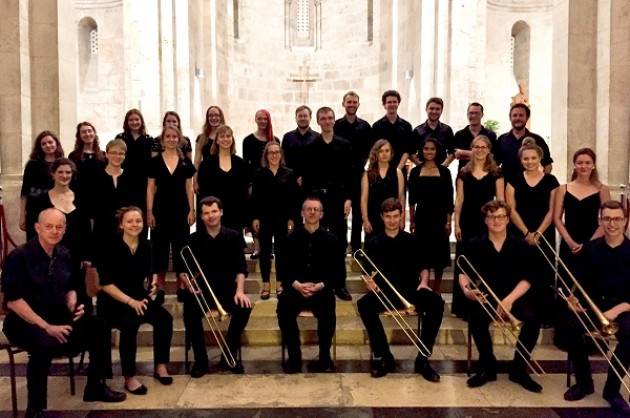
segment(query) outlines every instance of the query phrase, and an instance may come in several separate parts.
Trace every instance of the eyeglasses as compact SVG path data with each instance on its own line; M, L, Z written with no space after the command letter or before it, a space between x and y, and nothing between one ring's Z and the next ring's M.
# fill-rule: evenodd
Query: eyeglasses
M625 221L625 217L615 217L605 216L600 218L602 222L607 223L614 223L619 224L624 222Z
M125 156L126 154L125 152L113 151L107 151L107 154L114 156Z
M305 210L303 211L308 212L315 212L315 213L323 211L322 210L322 209L318 207L308 207L303 209Z
M487 214L486 219L493 221L495 220L502 221L506 220L508 217L507 215L503 214L499 214L497 215L488 215Z
M475 150L487 150L488 148L488 146L482 145L483 146L477 145L476 145L472 147Z

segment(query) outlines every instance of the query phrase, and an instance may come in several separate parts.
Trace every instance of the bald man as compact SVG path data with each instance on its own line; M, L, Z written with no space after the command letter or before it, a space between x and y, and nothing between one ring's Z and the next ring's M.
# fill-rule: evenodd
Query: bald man
M87 372L88 376L83 399L87 401L119 402L125 399L125 394L110 390L105 383L105 377L111 374L110 354L111 350L110 332L100 320L92 316L84 316L84 305L77 304L76 279L72 274L70 252L59 244L63 237L66 225L65 215L57 209L46 209L40 213L35 228L37 236L9 254L1 277L2 289L8 311L3 330L10 342L28 352L27 378L28 400L26 417L41 417L47 405L47 378L51 362L54 357L76 354L86 349L89 353L90 363Z

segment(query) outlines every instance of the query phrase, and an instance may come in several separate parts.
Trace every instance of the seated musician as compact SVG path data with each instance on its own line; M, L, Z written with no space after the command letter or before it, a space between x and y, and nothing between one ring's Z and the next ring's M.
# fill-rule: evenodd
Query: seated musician
M87 381L83 397L83 401L122 402L126 394L110 390L104 380L111 372L110 354L111 342L109 330L104 323L94 316L84 316L83 304L77 306L76 278L71 275L72 267L69 251L59 244L63 237L66 225L65 215L57 209L51 208L42 211L35 226L37 237L11 252L7 258L2 275L2 286L8 311L4 324L4 332L11 343L28 352L27 379L28 399L26 417L42 417L47 405L47 376L53 358L66 355L75 355L85 349L89 350L90 364L87 370Z
M517 348L509 370L509 379L529 391L537 393L542 392L542 387L528 375L528 363L531 359L530 355L537 341L540 331L540 322L535 309L535 305L528 291L532 285L531 276L528 271L528 261L531 255L531 250L525 242L508 234L507 229L511 208L503 201L494 200L487 203L481 208L487 228L487 234L472 240L465 253L472 264L500 300L503 308L497 307L497 303L488 295L486 299L504 315L503 309L513 314L522 324L518 340L527 351ZM482 305L476 301L480 294L471 288L470 279L476 282L479 278L464 265L466 271L459 275L459 283L465 296L472 301L469 319L469 327L479 353L478 370L467 382L469 387L480 387L490 381L496 380L496 359L493 353L492 341L488 325L493 319L483 309ZM481 286L480 291L486 294L490 292Z
M582 250L585 266L583 285L589 296L607 319L616 323L619 328L616 334L617 344L614 352L621 362L623 369L616 363L618 373L622 377L626 376L630 360L630 261L630 241L624 234L628 220L620 203L616 201L608 201L603 204L600 210L600 224L603 228L604 236L587 243ZM574 368L577 382L563 396L568 401L577 401L594 392L593 381L588 356L589 349L587 343L592 341L585 334L586 330L573 313L567 312L561 324L568 333L568 354ZM619 393L621 382L614 369L610 368L603 391L603 396L615 411L625 416L630 414L630 408L627 402ZM569 308L579 311L589 306L585 303L577 304L571 302ZM599 324L598 320L589 312L594 324Z
M333 234L323 229L320 224L323 214L323 206L318 197L308 197L302 206L303 227L299 227L287 237L285 275L283 279L283 292L278 298L277 314L282 337L288 351L288 362L283 366L286 373L300 373L302 368L302 362L297 315L304 309L311 309L318 322L319 358L312 371L321 372L333 372L335 367L330 354L330 349L336 325L334 286L345 272L345 248L341 248L339 241Z
M229 350L236 362L233 368L223 355L218 366L223 369L238 374L244 373L243 365L237 355L240 348L240 339L250 317L252 306L250 299L244 292L244 286L247 270L244 252L245 243L240 232L222 226L223 207L220 199L209 195L200 201L201 219L204 225L189 237L189 244L220 304L231 316L229 325L225 339ZM183 316L187 337L192 345L195 361L190 373L191 377L196 378L204 376L209 370L204 335L202 310L190 288L183 296L184 308ZM208 291L204 290L203 295L210 306L214 307L214 302ZM206 289L201 284L199 288Z
M416 237L400 229L400 225L403 209L400 201L394 198L388 198L381 204L381 215L385 230L366 241L365 252L375 265L386 277L400 294L416 307L416 311L423 317L418 323L418 333L422 342L430 352L433 348L434 343L442 321L444 302L440 295L434 292L429 285L429 277L421 278L420 273L422 268L421 255ZM380 281L378 277L372 278L365 276L370 292L359 299L357 304L359 313L368 333L371 348L374 355L371 365L371 376L380 377L395 369L395 361L389 347L379 315L387 309L378 299L376 292L382 292L398 307L402 307L400 300L388 285ZM418 353L415 362L415 371L431 382L438 382L440 378L439 374L431 368L425 355Z

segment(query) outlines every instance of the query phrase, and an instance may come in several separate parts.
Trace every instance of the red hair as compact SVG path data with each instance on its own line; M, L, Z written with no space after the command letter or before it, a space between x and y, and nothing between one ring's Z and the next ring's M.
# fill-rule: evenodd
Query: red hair
M266 116L268 120L268 124L266 129L265 130L265 135L267 142L270 142L274 140L273 130L272 125L270 114L268 110L264 109L260 109L256 111L256 115L258 113L262 113Z

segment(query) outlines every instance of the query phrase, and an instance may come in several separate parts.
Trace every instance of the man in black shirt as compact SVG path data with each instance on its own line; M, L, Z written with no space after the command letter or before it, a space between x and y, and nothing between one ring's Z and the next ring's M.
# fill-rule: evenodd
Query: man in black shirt
M295 113L297 128L284 134L282 141L282 149L284 153L285 162L287 166L295 171L297 176L301 176L303 152L305 147L319 137L319 133L311 130L310 125L312 114L311 109L305 105L297 107Z
M383 232L369 239L366 243L366 253L375 265L387 278L395 289L401 293L403 297L415 306L417 312L423 317L418 323L418 335L428 350L432 351L434 343L442 321L444 304L443 299L429 287L429 278L421 279L421 252L416 237L400 229L403 207L396 198L388 198L381 205L381 215L385 228ZM371 364L371 376L376 377L384 376L395 368L395 360L389 348L379 314L385 311L385 307L378 299L376 293L382 292L396 305L401 306L400 300L379 275L372 277L364 276L370 292L359 299L357 305L359 313L368 333L371 348L374 354L374 358ZM439 382L440 375L430 367L427 357L419 352L415 361L415 371L431 382Z
M327 107L323 107L317 110L317 122L320 126L322 131L321 135L305 148L303 183L303 188L307 195L313 195L319 197L323 203L324 211L322 225L333 233L339 241L344 253L347 246L347 218L351 209L352 169L350 164L352 152L350 142L336 135L333 129L335 122L333 109ZM346 278L345 273L335 285L335 293L343 300L352 300L346 288Z
M244 253L245 244L242 235L238 232L220 225L223 212L222 202L217 197L209 196L200 201L201 217L204 226L190 236L189 246L197 258L206 277L219 302L231 317L226 337L226 343L237 364L233 367L229 366L223 355L218 366L237 374L245 373L240 358L236 358L240 347L240 340L251 313L251 301L244 292L244 284L247 271ZM208 358L206 350L202 320L203 313L190 288L184 296L184 309L183 316L187 337L191 344L196 359L190 373L191 377L198 378L208 373ZM206 289L202 294L212 308L214 304L211 296ZM204 285L198 287L205 289Z
M623 369L615 362L617 371L622 377L627 376L627 371L630 364L630 262L630 241L624 234L628 220L624 213L623 206L617 201L604 202L600 214L600 224L603 228L604 237L593 240L584 245L582 255L585 265L584 286L593 301L609 321L614 321L619 327L616 336L618 343L614 352L621 362ZM585 304L581 306L570 303L569 307L575 313L565 312L561 327L568 332L567 339L568 355L574 368L577 382L564 395L565 400L572 401L579 400L594 392L593 381L588 356L589 348L585 330L574 313L591 316L594 324L600 324L591 312L584 313L583 307L588 308ZM630 416L630 408L619 392L622 383L610 367L603 391L603 396L617 413Z
M350 162L352 165L352 182L351 189L352 211L352 221L351 246L353 251L358 250L361 246L362 221L360 204L361 184L361 180L370 151L375 141L374 140L371 127L368 122L357 117L356 113L359 106L359 97L357 93L353 91L349 91L343 97L342 104L345 110L345 115L336 121L334 127L335 133L339 136L349 141L352 147L352 157Z
M431 137L437 140L440 145L435 159L435 163L447 166L454 160L454 137L452 128L439 120L443 111L443 100L438 97L432 97L427 101L426 106L427 120L414 129L412 135L412 140L415 147L410 157L418 165L422 159L422 151L424 144L426 138Z
M459 160L458 168L458 172L469 162L472 156L471 145L473 140L478 136L483 135L487 137L491 142L493 150L496 148L497 138L494 132L484 127L481 123L484 112L483 106L479 102L474 102L468 105L467 114L469 125L455 133L454 140L455 158Z
M406 163L413 148L412 137L412 127L410 123L399 117L397 111L401 101L401 96L396 90L386 90L382 96L382 104L386 111L385 116L377 121L373 125L373 135L375 140L382 139L387 139L392 146L393 152L392 159L390 163L406 174Z
M64 214L53 208L41 211L35 227L38 236L9 254L2 275L2 289L8 310L3 329L10 342L28 352L27 378L28 400L26 417L43 417L42 410L46 409L48 372L53 358L65 355L75 355L85 349L89 350L90 362L87 373L88 377L83 397L85 401L121 402L126 398L125 394L111 391L105 383L105 378L111 374L111 339L109 330L102 321L93 316L84 316L84 304L77 305L76 277L73 277L70 252L59 244L65 232L66 222Z
M541 163L546 173L551 173L553 160L550 155L549 147L541 136L529 131L526 126L531 114L529 107L521 103L516 103L510 109L510 120L512 127L510 131L501 135L497 140L497 146L493 148L494 157L497 163L501 165L506 182L508 182L523 171L521 164L518 157L518 153L523 141L526 137L530 137L534 139L537 145L543 149L543 157Z
M530 354L533 350L540 331L540 321L536 313L528 292L532 285L527 265L531 257L530 248L523 240L515 238L506 233L511 209L504 201L492 201L485 204L482 208L488 233L472 241L465 252L471 263L501 301L502 309L488 295L488 301L500 311L504 310L514 315L522 324L518 339ZM479 387L490 381L496 380L496 359L493 353L492 341L488 326L492 319L483 309L480 303L475 302L470 308L469 327L479 353L478 372L467 381L469 387ZM542 391L542 387L529 376L526 361L516 352L509 373L510 380L519 384L527 390L538 393ZM479 279L464 262L462 272L459 276L459 283L466 297L476 302L479 293L472 289L470 281ZM489 293L482 285L480 290L485 293ZM524 357L529 359L527 353L521 351Z
M335 367L330 355L330 349L336 325L335 298L332 289L345 273L344 251L340 251L339 240L320 226L324 208L321 201L315 197L309 197L304 202L302 207L303 227L299 227L287 237L285 275L283 281L284 292L278 297L277 315L283 341L287 348L289 357L284 367L287 373L299 373L301 369L301 356L299 332L297 321L297 316L302 310L311 309L318 322L319 358L314 370L321 372L333 372Z

